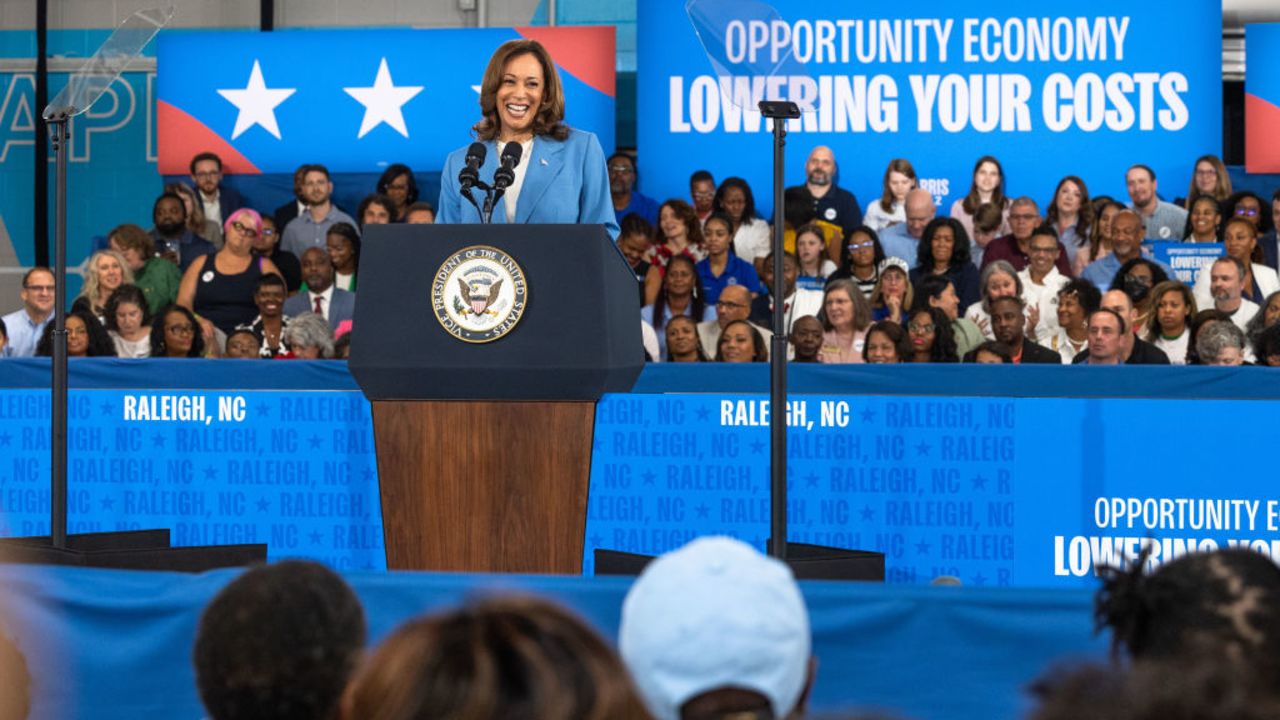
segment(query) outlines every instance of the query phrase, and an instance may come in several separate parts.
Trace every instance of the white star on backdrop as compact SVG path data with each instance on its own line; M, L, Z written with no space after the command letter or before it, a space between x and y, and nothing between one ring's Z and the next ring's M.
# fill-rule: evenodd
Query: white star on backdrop
M384 122L408 139L408 133L402 112L402 106L422 91L424 86L394 86L385 56L380 63L373 86L369 87L351 87L343 88L345 92L365 106L365 112L357 137L362 138L369 132Z
M217 89L220 95L238 108L238 113L232 136L233 140L255 125L260 126L276 138L282 139L275 117L274 109L296 92L296 88L285 88L267 89L259 63L256 58L246 87L242 89Z

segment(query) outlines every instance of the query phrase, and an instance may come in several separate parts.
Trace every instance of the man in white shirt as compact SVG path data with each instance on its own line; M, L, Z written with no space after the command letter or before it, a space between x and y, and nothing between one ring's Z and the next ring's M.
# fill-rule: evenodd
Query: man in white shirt
M787 335L790 335L794 320L807 315L817 316L822 309L823 292L818 290L798 289L796 285L798 274L798 262L794 255L785 252L783 261L784 271L784 325ZM752 299L749 319L751 323L760 327L771 329L773 324L773 287L774 281L773 266L773 254L769 253L763 259L764 269L762 279L767 292Z
M35 348L52 316L55 299L55 282L53 273L46 267L34 267L24 275L20 297L24 307L2 317L8 336L8 341L3 350L3 357L34 357Z
M1028 334L1034 342L1041 343L1055 335L1060 327L1057 313L1058 293L1069 280L1058 271L1056 262L1060 249L1057 233L1050 224L1042 224L1034 230L1029 241L1029 265L1018 273L1023 285L1023 297L1027 305L1029 325L1033 325L1033 332Z
M696 325L700 342L707 357L711 358L715 356L718 342L723 328L733 321L748 320L751 307L751 294L743 285L729 285L722 291L716 306L717 319L700 322ZM770 331L753 323L756 329L763 337L768 349L773 335Z
M1210 273L1210 290L1216 309L1230 314L1232 322L1243 331L1259 309L1258 305L1243 297L1244 266L1236 257L1224 256L1214 261Z

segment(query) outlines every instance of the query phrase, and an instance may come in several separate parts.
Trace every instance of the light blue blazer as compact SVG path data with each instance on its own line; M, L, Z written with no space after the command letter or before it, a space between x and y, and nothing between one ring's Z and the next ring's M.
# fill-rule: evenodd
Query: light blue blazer
M603 224L614 239L619 235L619 227L610 195L605 156L597 137L589 132L571 129L567 139L561 142L542 136L535 136L529 157L522 158L521 164L527 164L526 175L517 201L515 222L534 224ZM477 224L481 222L479 212L459 193L458 172L464 167L467 148L463 146L449 155L442 173L437 222L444 224ZM479 172L482 181L490 183L499 164L499 155L495 141L488 141L486 159ZM494 207L493 224L506 224L505 198ZM473 197L483 207L484 191L473 189Z

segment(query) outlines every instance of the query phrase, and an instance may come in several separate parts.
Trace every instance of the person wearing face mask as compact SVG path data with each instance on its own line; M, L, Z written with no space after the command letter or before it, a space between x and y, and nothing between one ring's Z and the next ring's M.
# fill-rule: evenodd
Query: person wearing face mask
M1151 302L1150 291L1155 285L1167 281L1168 277L1161 267L1146 258L1135 258L1123 264L1117 272L1108 290L1119 290L1128 295L1134 304L1138 315L1137 322L1144 325L1151 312Z
M604 153L596 135L564 125L565 107L563 88L556 67L547 49L534 39L519 39L506 42L494 52L484 73L480 91L481 120L472 128L477 140L487 145L487 154L478 174L487 182L499 167L502 150L511 142L522 147L521 161L514 167L514 179L493 213L492 221L497 224L600 224L615 240L619 232ZM442 171L438 223L481 223L480 212L463 198L458 177L465 164L469 148L463 147L450 154Z

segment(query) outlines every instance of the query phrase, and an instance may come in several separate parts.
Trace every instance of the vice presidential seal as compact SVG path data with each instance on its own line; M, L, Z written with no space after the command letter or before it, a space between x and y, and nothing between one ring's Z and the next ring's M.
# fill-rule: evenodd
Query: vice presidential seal
M522 269L506 252L490 246L471 246L461 250L446 259L434 275L432 285L432 302L435 315L446 332L463 341L475 343L491 342L505 336L519 323L527 304L527 281Z

